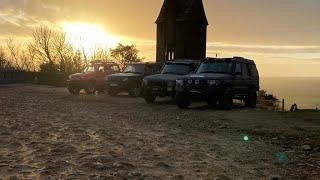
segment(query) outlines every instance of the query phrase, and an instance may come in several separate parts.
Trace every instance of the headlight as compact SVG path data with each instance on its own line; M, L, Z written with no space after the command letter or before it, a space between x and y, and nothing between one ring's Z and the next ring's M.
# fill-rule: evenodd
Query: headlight
M144 79L143 78L143 83L144 85L148 85L148 80Z
M171 87L175 86L175 82L170 82L169 81L168 86Z
M176 85L183 86L183 80L176 80Z
M207 83L209 86L213 86L217 84L217 81L215 80L208 80Z

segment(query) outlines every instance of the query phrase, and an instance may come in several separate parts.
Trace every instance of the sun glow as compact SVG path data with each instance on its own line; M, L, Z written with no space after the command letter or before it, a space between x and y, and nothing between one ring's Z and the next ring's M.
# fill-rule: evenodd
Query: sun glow
M66 22L62 23L62 30L66 33L66 38L69 43L75 48L79 50L85 50L88 55L92 55L97 48L100 48L107 49L116 47L119 41L117 37L116 36L111 34L106 31L101 27L97 25L92 24L80 23L74 23Z

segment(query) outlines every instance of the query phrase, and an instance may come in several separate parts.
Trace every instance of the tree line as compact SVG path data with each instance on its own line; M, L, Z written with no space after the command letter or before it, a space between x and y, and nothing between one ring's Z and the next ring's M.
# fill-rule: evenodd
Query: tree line
M41 26L34 29L30 40L26 43L21 44L17 40L10 38L5 41L0 47L0 70L12 70L34 72L40 72L59 73L70 74L82 71L91 61L96 60L111 61L116 63L123 69L126 64L133 62L140 62L144 59L138 56L139 52L135 45L124 45L119 43L114 49L105 49L102 47L96 47L90 55L85 48L76 49L67 41L66 34L63 32L47 26Z

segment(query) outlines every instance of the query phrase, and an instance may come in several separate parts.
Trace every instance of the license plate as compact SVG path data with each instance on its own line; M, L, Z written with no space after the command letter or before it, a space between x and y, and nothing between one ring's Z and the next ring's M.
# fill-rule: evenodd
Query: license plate
M202 93L198 90L190 90L191 93Z
M158 91L160 89L158 88L152 88L153 91Z
M110 84L111 87L115 87L119 85L117 84Z

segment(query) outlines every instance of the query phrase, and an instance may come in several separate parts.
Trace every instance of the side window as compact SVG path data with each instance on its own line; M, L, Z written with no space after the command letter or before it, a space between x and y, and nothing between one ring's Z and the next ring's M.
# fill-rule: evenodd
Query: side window
M104 66L99 66L98 71L103 73L104 71L105 73L105 69Z
M235 70L235 75L242 75L242 71L241 64L240 63L236 63Z
M146 64L145 70L145 74L148 75L155 73L153 72L154 70L153 66L147 65Z
M120 70L118 66L116 65L114 65L111 67L112 71L117 72L121 71Z
M243 76L250 77L250 72L247 64L244 63L242 64Z
M250 64L249 67L251 74L252 77L259 77L259 75L257 69L255 65Z

